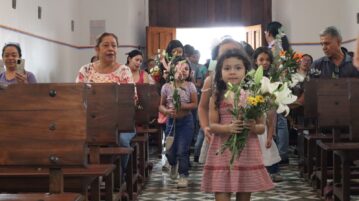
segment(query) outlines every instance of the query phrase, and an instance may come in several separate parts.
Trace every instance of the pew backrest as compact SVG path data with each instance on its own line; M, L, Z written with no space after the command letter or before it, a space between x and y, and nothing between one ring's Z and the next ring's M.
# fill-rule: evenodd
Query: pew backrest
M353 79L351 80L350 91L350 132L349 136L350 140L355 142L359 142L359 80L357 79Z
M345 127L349 126L350 122L349 99L349 84L350 80L346 79L324 79L322 80L318 80L317 85L317 105L318 123L318 127Z
M134 84L122 84L124 85L97 83L94 84L86 84L86 88L85 92L87 109L87 123L88 143L91 145L101 145L118 144L118 132L134 132L134 116L135 112L134 99Z
M66 166L84 166L87 164L86 131L86 117L84 97L84 84L32 84L28 85L11 85L6 89L0 90L0 166L45 166L49 167Z

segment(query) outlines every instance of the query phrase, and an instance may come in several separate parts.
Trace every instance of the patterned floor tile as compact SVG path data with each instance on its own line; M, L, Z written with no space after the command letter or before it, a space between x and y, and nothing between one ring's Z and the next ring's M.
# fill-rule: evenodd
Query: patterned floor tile
M200 192L200 187L202 176L202 171L203 165L194 162L190 171L190 183L188 188L178 189L176 186L176 181L171 180L168 173L162 171L163 160L153 160L154 167L151 178L139 198L140 201L145 201L149 200L158 201L214 201L214 195ZM259 193L253 193L251 200L254 201L316 201L320 200L315 190L299 176L299 171L297 165L298 164L297 159L294 157L290 159L290 166L281 166L281 174L285 181L277 183L273 190ZM357 197L353 197L352 200L359 201ZM235 201L234 196L232 196L232 200Z

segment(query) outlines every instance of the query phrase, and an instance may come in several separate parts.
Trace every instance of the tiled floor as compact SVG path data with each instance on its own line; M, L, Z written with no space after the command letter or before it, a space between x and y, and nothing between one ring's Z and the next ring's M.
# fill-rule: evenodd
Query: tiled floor
M178 189L176 185L176 181L171 180L168 173L162 171L162 165L164 164L164 160L157 159L153 159L154 166L151 177L144 190L139 197L139 201L148 201L146 200L156 201L214 201L214 195L200 192L200 186L201 182L203 165L191 162L192 163L192 167L190 171L190 183L188 188ZM251 201L313 201L320 200L316 191L306 182L299 175L298 165L298 160L296 156L292 154L290 154L290 165L286 166L281 166L281 175L285 178L283 182L276 183L276 187L270 191L258 193L253 193ZM359 197L351 197L351 201L359 201ZM293 152L293 147L291 147L291 153ZM235 201L234 196L232 196L232 200Z
M214 200L214 195L200 192L200 187L203 165L193 163L190 173L190 183L188 188L184 189L177 189L176 182L170 179L168 173L161 170L163 161L155 160L155 166L152 173L150 181L147 184L144 191L139 198L140 201L150 200L159 201L185 201ZM299 177L299 173L295 163L296 159L291 158L291 164L288 166L281 167L281 173L284 178L284 182L276 183L275 189L266 192L256 193L252 194L252 200L261 201L309 201L320 200L317 196L312 187L307 184L304 180Z

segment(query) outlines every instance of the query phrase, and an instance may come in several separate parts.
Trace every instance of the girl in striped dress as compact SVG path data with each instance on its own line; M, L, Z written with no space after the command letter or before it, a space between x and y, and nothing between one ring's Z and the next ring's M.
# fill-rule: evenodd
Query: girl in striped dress
M211 140L203 175L202 181L201 190L205 192L214 192L216 201L230 201L231 193L236 193L237 200L244 201L250 201L251 192L264 191L273 188L274 186L264 166L257 134L263 133L265 128L263 119L251 120L246 121L238 120L233 120L232 115L229 110L232 106L231 102L224 99L224 94L226 90L226 83L239 84L250 67L250 63L247 57L237 50L229 50L221 56L217 63L214 81L216 86L216 90L210 100L210 110L209 114L210 124L210 128L214 135ZM218 151L232 133L240 134L245 127L251 130L245 147L240 155L234 162L232 168L230 168L230 162L231 154L228 149L221 154L217 154Z

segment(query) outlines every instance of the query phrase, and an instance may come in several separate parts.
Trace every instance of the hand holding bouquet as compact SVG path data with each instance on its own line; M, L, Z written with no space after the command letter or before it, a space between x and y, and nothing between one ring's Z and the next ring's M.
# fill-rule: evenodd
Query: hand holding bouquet
M219 151L219 153L223 153L227 149L229 149L232 155L230 161L230 165L232 166L235 159L240 155L244 148L251 130L254 130L256 124L255 120L261 118L268 111L273 108L276 108L278 113L284 113L288 114L289 110L288 104L293 103L297 97L291 94L291 92L288 87L287 83L278 81L273 83L267 77L263 77L263 69L261 65L256 71L253 70L247 73L242 82L238 85L234 85L230 83L227 84L227 91L225 94L225 98L232 103L233 107L230 111L233 117L233 120L230 128L232 134L226 142L222 146Z

